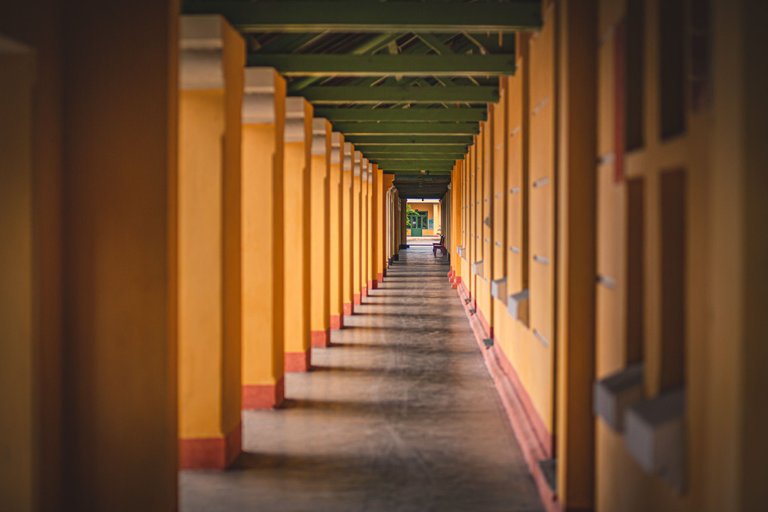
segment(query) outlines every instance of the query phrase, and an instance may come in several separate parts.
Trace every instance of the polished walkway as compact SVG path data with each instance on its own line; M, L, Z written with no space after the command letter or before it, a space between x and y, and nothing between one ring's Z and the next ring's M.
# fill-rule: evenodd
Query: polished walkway
M182 511L385 511L540 511L536 489L503 412L456 293L448 286L446 261L432 257L431 248L417 247L401 252L401 261L396 263L383 283L348 322L349 328L333 333L334 348L313 351L314 372L287 376L288 403L282 410L244 413L244 453L233 470L225 472L184 472L181 477Z

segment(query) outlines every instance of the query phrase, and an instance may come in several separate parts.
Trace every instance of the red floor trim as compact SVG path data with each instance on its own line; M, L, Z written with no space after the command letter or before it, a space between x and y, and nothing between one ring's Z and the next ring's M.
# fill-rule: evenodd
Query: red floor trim
M181 439L179 443L180 469L225 469L230 466L241 452L242 444L242 425L239 421L235 428L224 437L210 438Z
M322 331L311 331L311 346L315 348L326 348L330 346L330 329Z
M356 305L361 305L361 295L357 293L355 294L353 294L353 304Z
M276 384L254 385L244 385L242 388L242 407L245 410L258 409L267 409L276 408L280 406L284 400L285 392L284 379L280 378Z
M378 273L377 276L377 282L379 283L383 282L384 274L385 273Z
M482 341L489 336L478 315L469 314L469 305L465 304L465 299L470 297L463 283L458 288L457 292L468 318L477 343L482 353L485 364L494 383L507 417L520 446L536 485L543 505L548 512L561 512L561 507L556 494L550 488L543 473L540 468L538 462L550 458L550 453L546 446L542 444L536 423L541 422L534 410L533 418L525 403L531 400L514 372L513 377L504 370L511 367L504 354L495 344L488 350Z
M297 373L306 372L311 369L311 350L300 352L285 352L285 371L288 373Z
M350 303L344 303L343 306L343 314L346 315L352 315L353 313L353 305Z

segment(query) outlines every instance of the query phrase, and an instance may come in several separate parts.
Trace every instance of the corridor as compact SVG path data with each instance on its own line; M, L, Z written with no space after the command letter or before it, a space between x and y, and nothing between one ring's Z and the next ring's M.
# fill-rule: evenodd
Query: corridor
M229 471L184 471L181 476L181 511L465 511L528 511L541 510L537 492L505 416L459 300L446 277L449 268L445 259L434 259L430 247L415 247L400 252L400 261L392 263L382 284L370 293L352 317L346 318L348 328L333 331L331 348L313 350L313 372L293 373L286 376L286 404L278 411L244 411L243 453Z

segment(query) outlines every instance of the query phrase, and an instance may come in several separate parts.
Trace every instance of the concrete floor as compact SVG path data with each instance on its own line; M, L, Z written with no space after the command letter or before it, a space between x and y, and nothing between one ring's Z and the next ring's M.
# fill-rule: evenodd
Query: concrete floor
M416 247L403 252L383 283L348 322L349 328L333 333L334 347L313 351L314 372L288 375L286 383L288 402L282 410L244 413L244 452L233 469L225 472L187 471L181 474L181 507L184 512L203 511L541 511L537 492L501 407L456 294L447 283L445 259L434 258L429 247Z

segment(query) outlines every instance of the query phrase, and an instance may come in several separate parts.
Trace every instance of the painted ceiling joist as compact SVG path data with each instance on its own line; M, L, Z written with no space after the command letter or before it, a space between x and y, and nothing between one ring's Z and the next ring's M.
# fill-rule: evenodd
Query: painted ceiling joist
M382 103L485 103L498 101L499 96L498 87L482 86L454 86L450 87L434 86L389 86L369 87L347 86L312 86L296 92L314 104L330 104L363 103L373 104ZM295 92L289 89L289 95Z
M379 135L350 135L345 137L346 141L357 145L401 145L406 144L429 145L463 145L467 146L473 143L473 136L441 135L395 135L381 134Z
M276 68L284 76L336 76L371 77L392 75L405 76L497 76L513 74L515 69L515 55L353 55L331 54L273 54L253 53L247 57L247 66L267 66Z
M429 171L430 173L441 172L449 172L453 169L453 164L448 164L412 165L406 165L391 163L383 163L378 166L386 171L408 172L406 171L415 172Z
M427 145L405 144L371 144L363 143L354 145L357 149L365 154L400 154L404 155L417 154L458 154L465 155L468 146L464 144L439 144Z
M539 29L542 24L540 3L532 1L500 2L476 2L471 3L442 1L410 2L399 1L385 2L372 2L356 0L336 0L329 7L329 2L300 0L248 1L241 0L186 0L182 10L187 14L202 14L219 13L223 15L242 32L309 32L326 31L349 32L435 32L449 33L466 31L471 32L508 32Z
M348 135L400 134L413 134L436 135L446 134L457 135L475 134L479 133L478 123L427 123L365 122L337 122L333 122L334 129Z
M408 160L416 158L431 159L447 159L453 161L462 159L464 155L463 153L412 153L394 152L390 153L382 152L371 152L369 151L364 153L366 157L373 161L386 160L390 161L399 160Z
M315 116L326 118L332 121L356 122L377 121L404 122L437 122L441 121L470 122L483 121L487 119L487 112L486 107L480 108L411 108L407 109L361 108L315 108Z
M374 158L373 162L379 164L380 167L385 168L394 168L409 169L413 168L422 169L429 169L433 168L438 169L452 168L455 162L454 160L375 160Z

